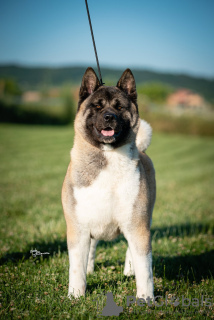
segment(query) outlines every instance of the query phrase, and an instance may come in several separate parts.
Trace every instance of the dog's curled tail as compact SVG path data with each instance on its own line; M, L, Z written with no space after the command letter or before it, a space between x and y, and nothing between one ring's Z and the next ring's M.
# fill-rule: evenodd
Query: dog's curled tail
M147 149L150 144L152 136L152 129L149 123L148 123L144 120L140 120L140 125L137 134L136 139L136 143L138 150L143 152Z

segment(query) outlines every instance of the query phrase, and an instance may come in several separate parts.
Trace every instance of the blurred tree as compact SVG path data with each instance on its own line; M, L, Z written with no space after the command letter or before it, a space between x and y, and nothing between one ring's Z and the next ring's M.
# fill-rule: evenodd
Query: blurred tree
M16 96L20 96L22 93L22 91L17 83L14 79L7 78L5 79L0 79L0 89L1 87L0 93L4 95Z
M165 102L168 95L174 91L172 87L168 85L162 83L158 83L152 82L151 83L147 83L139 85L137 90L139 94L143 94L144 96L148 97L150 101L158 103L162 103Z
M64 102L65 112L64 114L65 122L73 124L75 117L76 112L75 103L73 95L71 88L71 86L68 82L67 84L64 84L64 85L61 89L60 95L62 98Z

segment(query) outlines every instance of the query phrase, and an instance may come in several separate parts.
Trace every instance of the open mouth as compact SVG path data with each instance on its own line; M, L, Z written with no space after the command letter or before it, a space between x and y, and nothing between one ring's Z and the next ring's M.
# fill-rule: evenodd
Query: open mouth
M108 127L106 128L102 130L101 129L101 134L106 137L110 137L114 136L115 132L115 130L114 130L110 127Z
M103 129L100 131L94 126L95 131L96 133L99 137L108 138L116 138L118 135L119 137L120 131L116 131L116 130L110 127L107 127Z

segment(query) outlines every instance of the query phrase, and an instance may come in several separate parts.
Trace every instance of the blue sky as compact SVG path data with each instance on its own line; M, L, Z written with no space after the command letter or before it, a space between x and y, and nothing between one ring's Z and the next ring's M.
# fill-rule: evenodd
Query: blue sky
M214 78L214 0L122 0L110 0L106 1L88 0L97 49L101 67L108 66L127 68L137 67L171 72L186 73ZM95 65L95 59L84 0L4 0L0 0L0 63L17 63L26 65L41 66L47 65L56 66L72 65L76 64L88 66Z

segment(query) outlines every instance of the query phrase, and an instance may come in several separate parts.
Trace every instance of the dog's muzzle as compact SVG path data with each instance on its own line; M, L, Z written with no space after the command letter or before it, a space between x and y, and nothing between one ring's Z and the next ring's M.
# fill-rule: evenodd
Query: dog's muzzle
M114 118L117 122L117 116L115 114L111 113L105 113L103 117L105 122L110 122L114 120Z
M117 116L113 113L108 113L110 112L103 114L104 124L105 122L105 127L102 131L101 129L101 134L105 137L113 137L115 134L114 126L115 128L114 122L117 122Z

